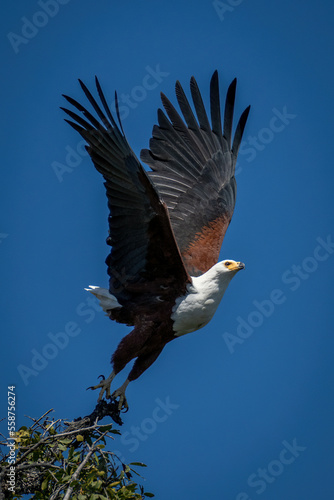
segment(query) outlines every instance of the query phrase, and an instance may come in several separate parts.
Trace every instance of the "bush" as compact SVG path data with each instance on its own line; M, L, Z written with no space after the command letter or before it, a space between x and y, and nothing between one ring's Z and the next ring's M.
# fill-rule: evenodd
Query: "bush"
M14 437L0 442L1 448L0 471L0 498L21 499L23 495L30 494L30 499L54 500L58 499L89 500L104 500L113 499L118 500L133 499L140 500L155 495L145 492L142 486L133 481L133 474L141 477L132 467L145 467L144 463L136 462L125 465L112 451L108 451L107 446L120 431L112 428L112 424L106 425L99 425L97 417L93 423L88 417L72 422L66 422L62 419L54 420L49 417L50 410L37 420L30 417L33 423L30 427L23 426L15 433ZM12 458L15 454L15 464Z

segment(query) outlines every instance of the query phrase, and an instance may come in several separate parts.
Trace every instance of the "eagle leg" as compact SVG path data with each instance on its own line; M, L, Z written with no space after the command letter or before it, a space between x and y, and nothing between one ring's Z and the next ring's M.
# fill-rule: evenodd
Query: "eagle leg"
M94 386L88 387L87 389L95 390L101 388L98 399L99 403L103 398L104 393L106 393L106 398L111 398L110 391L110 387L111 383L116 375L116 374L113 370L112 372L106 380L102 375L103 378L100 383Z
M111 397L116 400L119 396L118 406L118 410L120 411L124 408L127 412L129 408L125 395L125 391L130 381L128 378L118 389L114 391Z

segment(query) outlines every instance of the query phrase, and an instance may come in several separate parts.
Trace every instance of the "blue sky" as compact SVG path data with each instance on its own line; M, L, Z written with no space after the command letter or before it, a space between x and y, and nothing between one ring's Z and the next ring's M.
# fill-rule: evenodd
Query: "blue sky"
M252 107L237 167L238 196L233 221L225 237L221 257L245 261L246 269L233 280L212 322L200 331L168 344L156 363L126 390L131 410L124 416L123 437L115 442L115 449L128 462L139 460L147 463L145 487L160 500L222 498L229 500L327 499L333 495L333 329L334 255L332 138L333 122L333 2L300 2L252 0L201 1L91 2L80 0L6 2L0 19L2 38L2 140L0 254L1 260L2 347L0 357L2 387L1 414L5 416L7 384L16 384L18 426L26 423L25 415L37 417L54 407L56 417L72 418L92 412L97 395L84 389L94 383L100 373L110 373L110 356L128 329L106 319L83 289L89 285L107 286L106 258L107 206L102 180L84 153L80 137L63 121L62 92L84 102L77 77L92 88L97 74L107 97L112 103L115 89L123 96L123 127L135 153L148 146L162 90L175 104L174 85L178 78L188 93L190 76L195 75L208 107L210 76L218 68L222 94L234 77L238 77L236 112L238 116L249 103ZM125 372L115 382L115 388L123 382ZM63 344L54 344L62 331Z

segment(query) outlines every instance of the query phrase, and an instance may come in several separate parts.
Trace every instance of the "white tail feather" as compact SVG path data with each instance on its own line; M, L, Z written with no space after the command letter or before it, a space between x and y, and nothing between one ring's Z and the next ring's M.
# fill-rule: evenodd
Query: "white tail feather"
M117 300L116 297L109 293L107 289L96 286L91 286L90 284L89 288L84 289L88 291L98 298L98 299L103 310L108 314L108 312L112 309L122 307Z

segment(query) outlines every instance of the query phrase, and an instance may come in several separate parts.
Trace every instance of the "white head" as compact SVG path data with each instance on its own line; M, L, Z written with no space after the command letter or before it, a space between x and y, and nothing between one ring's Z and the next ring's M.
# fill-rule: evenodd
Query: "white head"
M235 261L230 259L228 260L220 261L209 269L206 273L197 277L192 277L193 284L197 287L202 287L210 289L212 293L215 289L220 291L220 300L230 281L236 274L240 270L245 268L244 263Z
M239 262L232 260L223 260L225 261L221 261L221 263L223 266L224 271L227 270L228 272L232 272L235 273L245 268L245 264L241 262Z
M211 269L214 275L221 283L225 283L226 288L230 281L236 274L239 271L245 268L244 263L236 261L229 259L218 262L215 266L214 265Z

